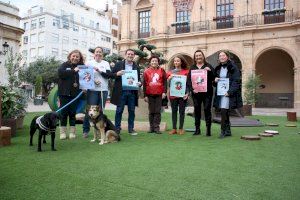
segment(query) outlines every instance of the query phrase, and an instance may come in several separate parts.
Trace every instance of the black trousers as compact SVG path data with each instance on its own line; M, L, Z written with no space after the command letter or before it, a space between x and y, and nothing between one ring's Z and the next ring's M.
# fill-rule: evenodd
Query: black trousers
M60 125L63 126L67 126L67 121L69 116L69 125L71 126L75 126L76 118L75 118L78 101L78 99L71 104L65 108L60 112ZM76 97L66 96L59 96L60 104L60 108L62 107L75 98Z
M148 102L149 116L150 130L153 131L160 131L161 115L162 100L162 96L160 95L154 95L152 96L148 96Z
M229 109L221 109L221 131L222 133L227 132L229 133L230 131L230 122L229 113Z
M183 127L185 116L185 109L187 102L187 100L185 100L182 98L176 98L174 99L170 99L171 106L172 112L172 121L173 129L177 129L177 119L178 107L179 109L179 129L183 129Z
M195 124L196 129L197 128L199 128L201 123L201 107L203 103L205 119L206 123L206 126L211 126L212 118L211 110L212 102L212 94L204 93L194 93L192 94L194 105Z

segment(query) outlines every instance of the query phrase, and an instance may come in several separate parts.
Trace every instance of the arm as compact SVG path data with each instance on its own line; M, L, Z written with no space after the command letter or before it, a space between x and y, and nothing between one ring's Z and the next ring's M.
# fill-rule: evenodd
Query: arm
M239 90L241 82L241 77L240 70L234 65L233 64L231 79L230 78L231 83L230 83L228 92L227 92L230 97L232 95Z
M64 65L66 64L62 64L59 68L58 71L58 75L60 79L67 79L73 76L75 76L73 75L77 72L73 69L69 68L66 66Z
M186 82L187 86L186 93L192 92L193 91L191 79L191 69L190 69L188 74L187 77L187 84Z

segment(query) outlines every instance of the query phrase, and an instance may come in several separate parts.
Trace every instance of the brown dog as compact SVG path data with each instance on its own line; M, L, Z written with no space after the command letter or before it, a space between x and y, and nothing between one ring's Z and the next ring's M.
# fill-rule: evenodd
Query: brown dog
M110 143L117 142L121 140L120 136L116 133L116 129L114 125L113 124L102 111L99 106L95 105L91 105L89 106L88 107L88 113L90 120L91 127L92 126L94 126L94 137L92 141L91 139L91 142L95 142L99 137L99 144L102 145L106 143Z

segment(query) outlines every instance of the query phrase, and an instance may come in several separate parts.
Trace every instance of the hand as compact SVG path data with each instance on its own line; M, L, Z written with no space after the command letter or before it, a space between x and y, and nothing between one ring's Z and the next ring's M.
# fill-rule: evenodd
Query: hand
M162 99L166 98L166 93L163 93L162 95Z
M116 75L118 76L122 76L124 74L124 70L119 70L121 71L118 71Z
M186 95L182 98L185 100L188 99L188 94L184 94Z
M217 78L216 76L215 80L216 84L218 82L220 78Z
M145 96L144 99L145 102L148 102L148 97Z
M173 78L173 74L172 74L168 77L168 81L172 79Z
M196 93L194 94L199 93L194 90L193 91L193 92L194 93Z
M143 84L141 82L137 82L137 85L140 86Z
M208 67L205 67L204 70L210 71L212 70Z
M83 93L87 93L87 90L83 89L83 91L82 89Z
M79 67L75 67L74 70L76 72L80 71L79 70Z
M229 97L229 94L226 92L224 96Z
M93 67L94 70L98 72L99 70L99 68L95 67Z

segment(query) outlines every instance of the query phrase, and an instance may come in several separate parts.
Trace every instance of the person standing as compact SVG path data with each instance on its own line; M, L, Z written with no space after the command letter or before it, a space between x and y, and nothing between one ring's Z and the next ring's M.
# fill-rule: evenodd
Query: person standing
M230 122L229 113L230 109L235 109L239 108L243 106L242 100L241 89L241 74L238 68L230 59L229 53L226 51L220 51L218 56L220 64L215 68L216 77L214 82L216 87L218 82L222 78L229 78L229 88L225 95L217 95L218 89L217 87L214 102L214 107L221 110L221 132L219 138L223 138L227 136L231 136Z
M116 110L115 119L115 124L118 135L119 134L121 130L121 124L122 116L124 109L125 105L127 105L128 109L128 133L131 135L137 135L137 134L134 129L135 111L135 107L138 106L138 92L137 90L133 90L123 89L122 86L122 75L124 74L124 70L137 70L138 80L139 87L141 85L140 80L140 72L139 68L135 62L133 61L135 56L135 52L131 49L127 49L125 53L125 60L121 61L117 63L116 64L112 70L112 78L116 78L115 79L114 87L112 92L111 103L117 106Z
M111 73L110 65L107 61L103 60L103 48L101 47L96 47L94 50L94 59L90 61L86 62L86 66L93 67L94 71L94 75L95 89L91 89L87 90L87 105L99 105L102 111L104 110L108 94L108 78L110 77ZM90 130L90 126L88 113L86 112L83 124L83 138L87 138Z
M194 65L191 66L188 76L188 79L187 84L190 92L191 92L193 100L194 106L195 127L195 131L193 135L200 135L201 133L200 124L201 126L201 107L203 103L206 126L206 136L211 136L211 128L212 118L211 109L212 105L213 89L213 83L215 78L214 69L206 60L204 54L201 50L197 50L194 54ZM200 92L194 89L196 89L197 88L193 88L192 79L192 74L194 70L200 70L198 69L202 69L207 71L206 87L206 92Z
M149 118L150 130L147 132L152 133L161 134L160 130L161 116L162 99L167 97L166 96L167 86L166 73L164 69L160 67L159 62L160 64L160 60L159 57L155 56L151 56L149 60L150 65L149 68L144 71L144 83L143 81L144 98L145 102L148 102Z
M170 96L169 94L170 104L171 102L172 118L172 125L173 129L168 133L171 134L177 134L177 118L178 108L179 110L179 129L178 134L183 135L184 133L183 127L184 123L185 115L185 110L187 102L188 96L188 92L186 89L184 97L180 97ZM182 56L176 56L173 61L173 65L167 74L167 79L169 84L174 75L180 75L187 76L189 72L186 62Z
M79 77L78 73L79 69L78 65L83 65L84 64L82 53L78 50L74 50L68 54L68 58L67 56L68 61L63 63L58 70L58 94L60 102L60 108L64 106L76 97L80 93L79 84ZM60 139L67 139L67 121L69 116L69 121L70 129L69 138L72 139L76 138L76 133L75 124L76 120L75 118L77 106L77 100L76 100L60 112Z

